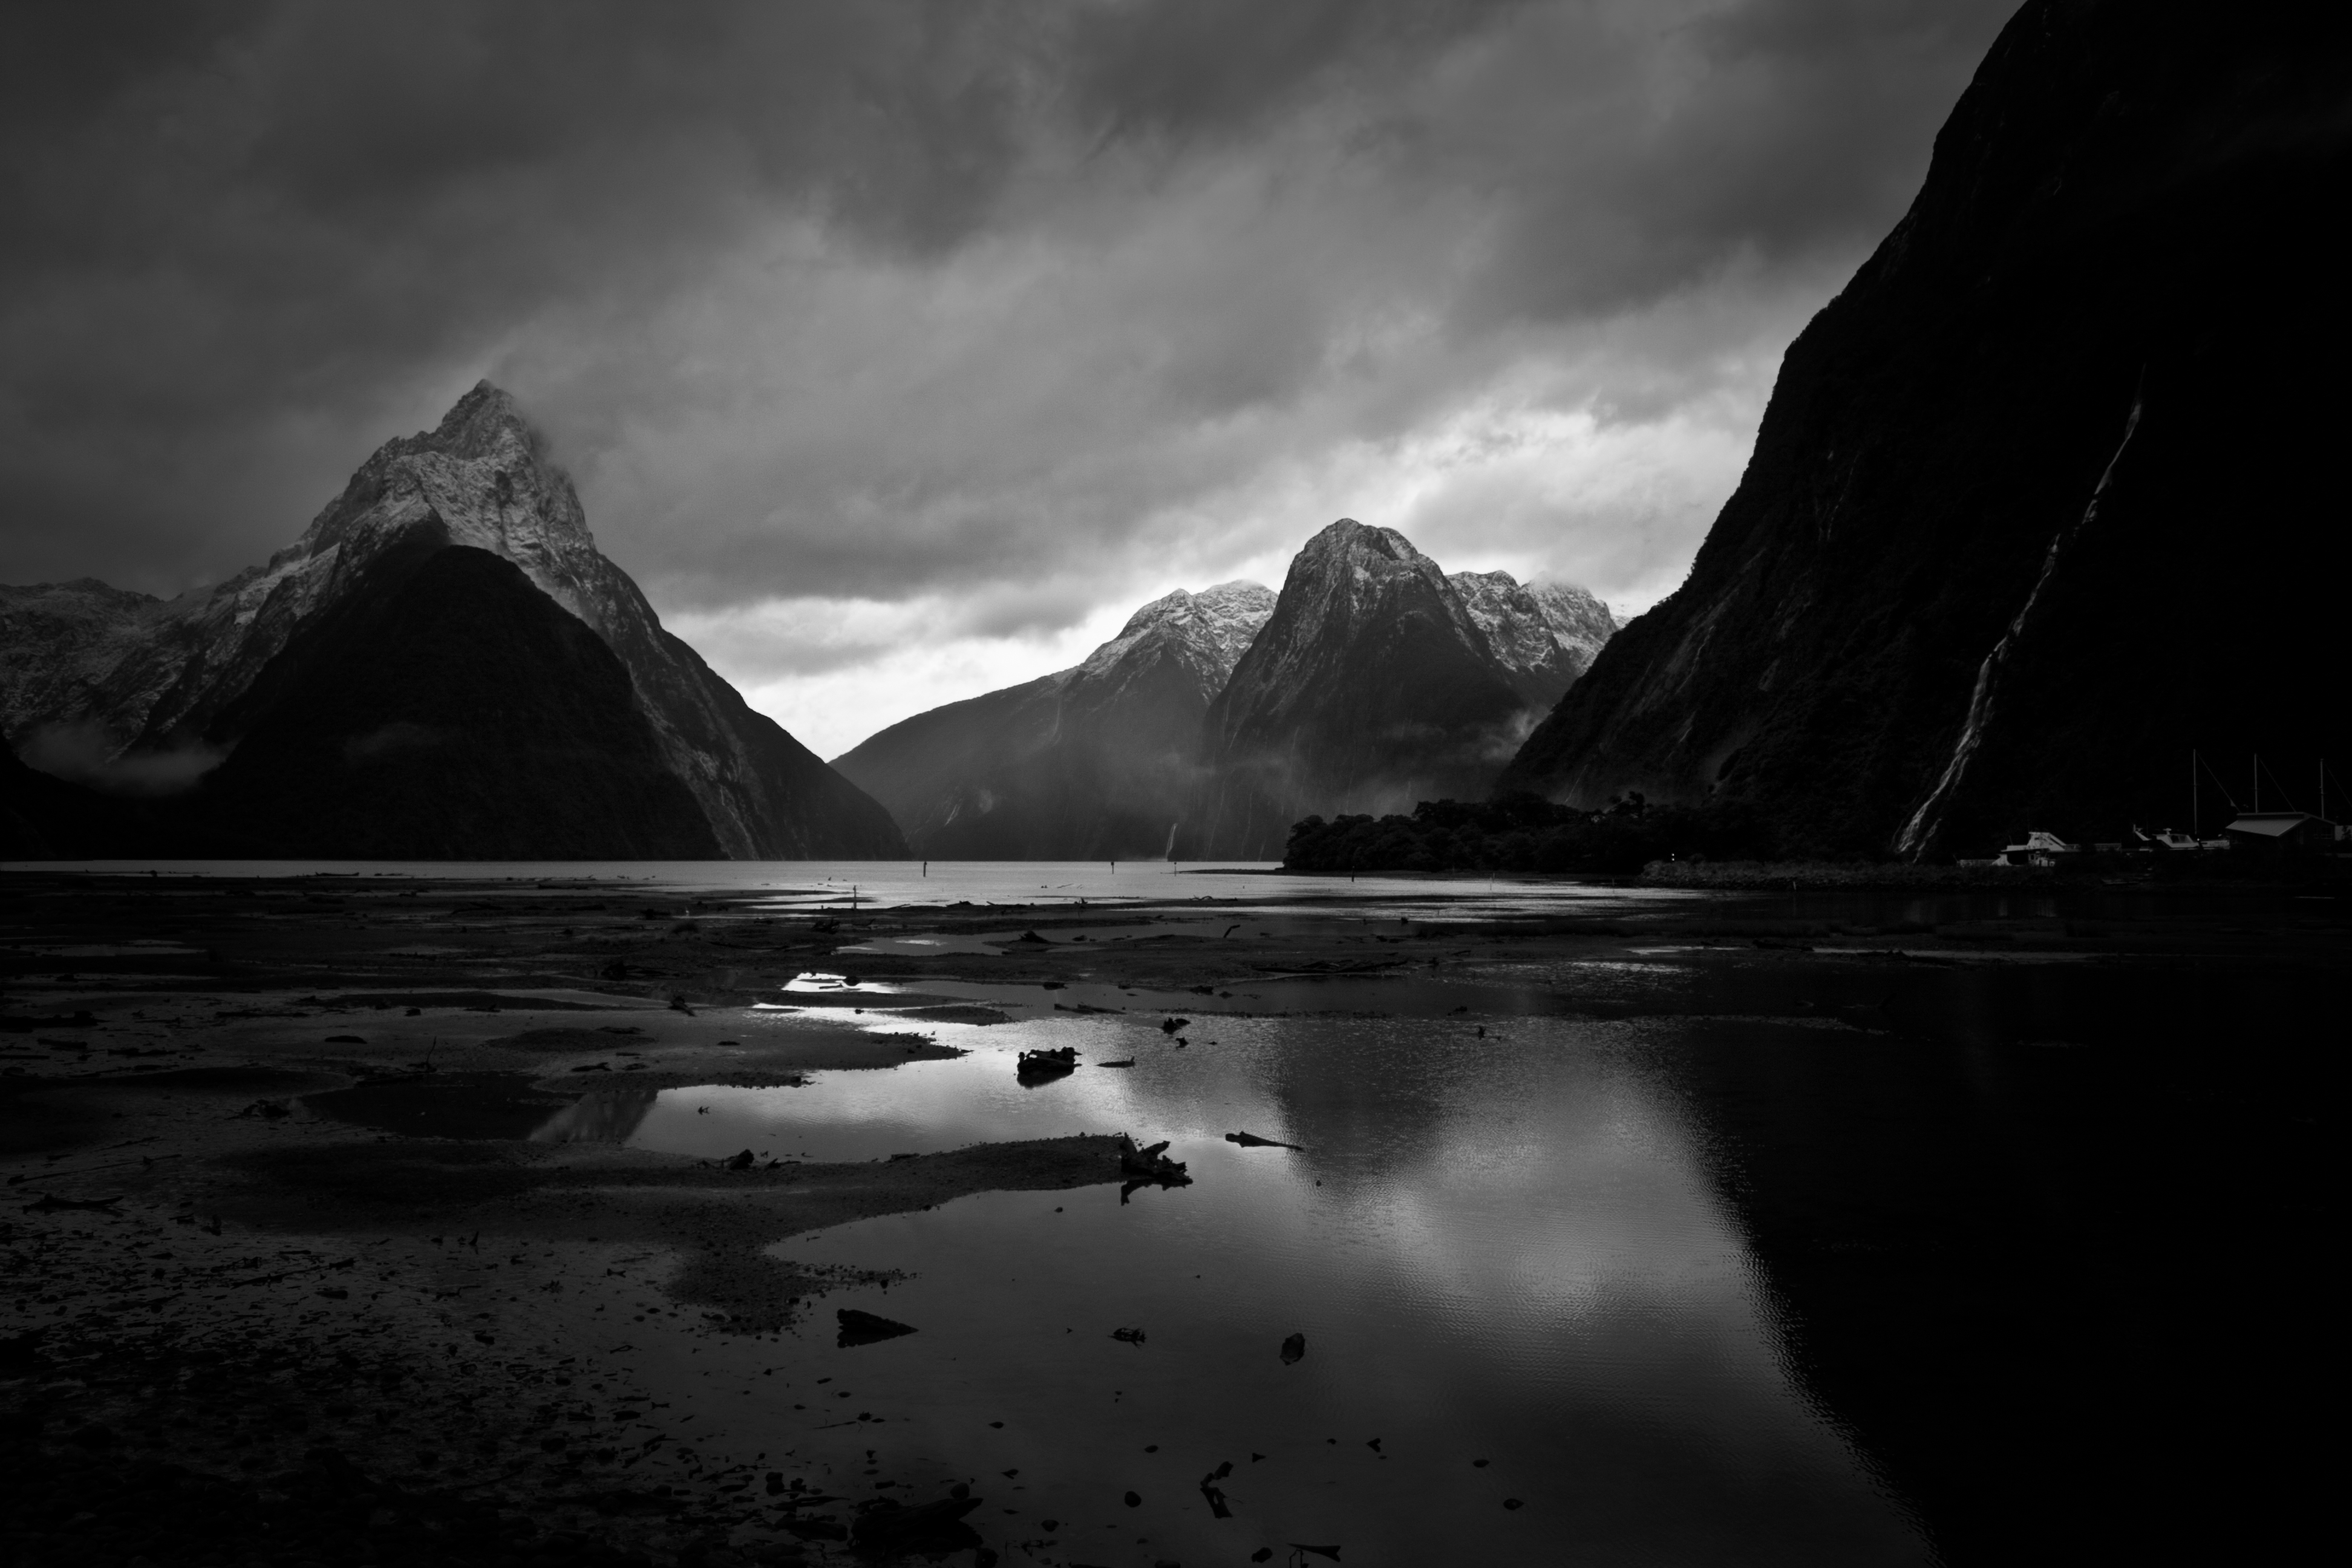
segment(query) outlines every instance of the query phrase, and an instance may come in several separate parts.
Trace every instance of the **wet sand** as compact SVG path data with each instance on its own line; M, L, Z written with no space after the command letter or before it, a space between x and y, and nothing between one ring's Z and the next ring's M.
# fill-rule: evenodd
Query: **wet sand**
M760 894L618 894L604 886L80 878L10 873L0 1047L0 1148L8 1285L0 1305L0 1399L8 1464L42 1502L11 1520L26 1562L308 1561L307 1551L365 1561L783 1563L840 1560L858 1515L785 1457L701 1444L632 1364L632 1351L830 1330L824 1291L853 1278L777 1262L772 1243L845 1221L929 1209L967 1194L1111 1184L1121 1177L1109 1133L843 1164L715 1161L528 1136L593 1089L791 1085L811 1070L876 1070L956 1053L925 1026L1150 1006L1181 994L1202 1016L1348 1011L1351 976L1381 981L1363 1008L1472 1014L1481 984L1517 984L1562 963L1675 952L1686 963L1738 963L1748 1007L1786 965L1776 1013L1836 1029L1882 1029L1888 1001L1817 984L1825 954L1847 971L1999 963L2336 963L2342 943L2329 910L2221 909L2158 921L2016 915L1861 922L1767 899L1643 904L1613 918L1452 919L1442 883L1421 908L1216 906L1188 881L1181 902L1118 910L903 909L852 917L778 915ZM905 1475L899 1495L937 1507L895 1545L957 1543L955 1478ZM1666 996L1630 981L1621 995L1583 988L1573 1004L1599 1017L1711 1005L1705 987ZM1035 988L1035 1001L974 1005L953 983ZM782 989L816 972L848 977L818 993ZM891 1411L843 1411L843 1422L888 1422Z

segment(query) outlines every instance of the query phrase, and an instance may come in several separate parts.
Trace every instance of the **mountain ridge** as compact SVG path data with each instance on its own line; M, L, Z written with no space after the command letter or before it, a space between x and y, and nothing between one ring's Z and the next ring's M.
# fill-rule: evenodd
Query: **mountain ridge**
M1975 854L2037 826L2081 837L2124 837L2133 823L2186 825L2190 753L2341 755L2344 721L2303 700L2280 672L2342 668L2330 637L2345 542L2316 521L2340 510L2340 486L2318 456L2340 442L2344 395L2326 371L2352 343L2319 195L2352 181L2352 20L2340 11L2259 5L2224 26L2185 4L2030 0L2010 21L1940 132L1923 188L1902 221L1789 348L1747 468L1677 592L1627 626L1532 735L1497 784L1588 807L1633 789L1658 802L1736 805L1769 823L1786 853ZM2194 632L2162 606L2195 602Z
M1164 854L1195 769L1200 717L1273 605L1274 595L1260 584L1236 581L1196 592L1179 589L1136 609L1117 635L1067 669L918 714L887 728L834 760L835 768L886 804L916 851L931 858L1140 858Z
M209 763L233 737L216 732L218 721L320 613L347 595L371 565L423 529L436 530L442 547L474 548L510 563L533 587L602 638L626 670L667 767L692 795L721 853L730 858L897 858L905 847L887 813L748 704L688 647L666 630L635 583L597 550L572 482L509 395L484 380L461 397L434 429L384 442L289 546L216 586L166 602L104 588L91 581L0 590L0 648L15 674L0 686L0 726L37 762L50 742L79 749L84 776L121 784L182 756Z
M1183 836L1188 858L1278 858L1293 823L1308 815L1410 808L1415 799L1483 792L1520 737L1530 716L1527 688L1538 673L1507 665L1451 579L1398 531L1342 518L1311 537L1292 560L1275 609L1204 717L1202 760L1208 775L1197 791ZM1490 614L1511 600L1481 578Z

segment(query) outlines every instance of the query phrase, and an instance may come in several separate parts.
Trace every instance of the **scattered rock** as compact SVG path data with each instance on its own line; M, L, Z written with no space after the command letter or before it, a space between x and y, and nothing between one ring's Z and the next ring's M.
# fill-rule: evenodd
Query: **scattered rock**
M1017 1058L1016 1078L1025 1083L1040 1081L1068 1074L1077 1066L1076 1047L1062 1047L1022 1051Z
M1286 1365L1293 1364L1303 1359L1306 1352L1306 1341L1303 1332L1294 1332L1283 1341L1279 1352L1282 1363Z
M838 1329L837 1348L847 1348L877 1342L918 1331L914 1327L873 1314L852 1309L843 1309L836 1311Z

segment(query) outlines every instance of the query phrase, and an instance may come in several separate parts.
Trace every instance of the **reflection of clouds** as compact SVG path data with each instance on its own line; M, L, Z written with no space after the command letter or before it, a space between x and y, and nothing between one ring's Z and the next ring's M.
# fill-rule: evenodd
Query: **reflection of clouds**
M619 1089L592 1092L555 1114L531 1133L531 1141L542 1142L625 1142L635 1133L656 1102L659 1091L649 1089Z
M886 1069L849 1069L818 1072L802 1086L784 1088L709 1087L665 1090L631 1137L632 1146L706 1156L744 1149L820 1159L861 1160L906 1152L930 1152L986 1142L1046 1138L1158 1126L1136 1102L1127 1071L1105 1072L1087 1065L1042 1087L1024 1089L1015 1078L1015 1049L994 1049L997 1044L1068 1043L1078 1037L1059 1031L1045 1043L1042 1030L1015 1024L988 1027L989 1047L961 1058L908 1062ZM1085 1058L1105 1054L1081 1043Z
M1919 1545L1777 1354L1773 1325L1744 1247L1707 1175L1670 1054L1696 1037L1685 1021L1521 1020L1483 1042L1458 1022L1360 1017L1227 1018L1181 1053L1141 1014L999 1026L975 1057L876 1072L835 1072L802 1089L672 1091L656 1110L729 1154L744 1146L792 1157L801 1134L866 1139L865 1157L962 1142L1121 1129L1174 1139L1195 1183L1176 1193L993 1194L793 1238L792 1258L908 1271L878 1309L926 1328L900 1363L860 1367L877 1398L993 1418L1013 1410L1063 1446L1052 1486L1085 1489L1066 1469L1129 1447L1138 1405L1148 1398L1157 1441L1215 1455L1246 1443L1290 1459L1332 1433L1389 1436L1394 1454L1489 1454L1529 1477L1530 1514L1551 1499L1574 1506L1560 1528L1603 1556L1684 1562L1913 1562ZM1318 1475L1318 1495L1399 1533L1496 1511L1495 1500L1385 1468ZM1151 1359L1114 1363L1130 1404L1104 1409L1102 1371L1060 1337L1073 1303L1098 1341L1117 1323L1149 1323ZM1024 1095L1013 1079L1013 1046L1074 1043L1089 1061L1136 1056L1134 1070L1082 1068L1062 1082ZM1574 1554L1433 1542L1395 1561L1549 1561ZM1305 1145L1305 1152L1234 1147L1221 1134L1239 1128ZM1275 1346L1298 1330L1311 1348L1299 1368L1279 1367ZM952 1435L937 1436L957 1466L978 1462Z
M1613 1033L1578 1024L1546 1025L1544 1045L1479 1052L1475 1063L1418 1052L1419 1074L1408 1064L1387 1064L1378 1076L1422 1110L1412 1138L1399 1140L1368 1182L1335 1184L1351 1229L1387 1250L1418 1298L1450 1310L1502 1300L1548 1320L1618 1310L1628 1298L1664 1293L1715 1297L1717 1310L1745 1317L1748 1295L1741 1275L1722 1266L1740 1254L1741 1241L1717 1202L1673 1105L1601 1051L1553 1054L1556 1046L1608 1039Z
M965 1058L817 1073L803 1087L669 1089L642 1110L628 1139L635 1146L709 1156L748 1148L765 1155L858 1160L998 1141L1120 1131L1174 1139L1210 1188L1256 1194L1301 1187L1315 1195L1307 1206L1247 1199L1250 1233L1283 1251L1320 1249L1337 1233L1349 1288L1391 1294L1411 1313L1486 1311L1507 1301L1513 1318L1548 1331L1673 1299L1675 1314L1698 1313L1760 1370L1769 1366L1769 1336L1754 1316L1739 1237L1719 1207L1674 1101L1627 1063L1627 1028L1577 1020L1519 1021L1507 1039L1465 1040L1461 1026L1410 1019L1218 1018L1218 1045L1172 1051L1150 1016L1024 1021L987 1029L985 1045ZM1019 1047L1075 1043L1085 1066L1043 1088L1024 1089L1014 1076ZM1305 1145L1306 1152L1233 1150L1222 1134L1240 1128ZM1132 1055L1138 1068L1107 1072L1093 1063Z

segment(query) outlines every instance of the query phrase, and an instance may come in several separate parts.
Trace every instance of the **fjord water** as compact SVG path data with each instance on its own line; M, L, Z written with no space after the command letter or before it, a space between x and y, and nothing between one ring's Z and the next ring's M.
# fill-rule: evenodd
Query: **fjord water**
M850 1498L975 1487L984 1538L1052 1563L1242 1563L1263 1545L1341 1544L1345 1562L2072 1562L2105 1560L2175 1530L2258 1539L2323 1496L2326 1447L2303 1441L2329 1311L2330 1094L2314 1071L2344 1014L2345 926L2331 896L2131 889L1756 898L1499 880L1148 875L1219 897L1209 934L1336 921L1396 920L1547 910L1657 936L1561 942L1545 957L1390 977L1261 977L1214 999L1073 978L1066 988L919 983L1011 1015L1005 1026L922 1025L968 1058L816 1076L804 1089L592 1095L562 1131L687 1152L849 1160L1086 1130L1170 1138L1197 1180L1185 1189L992 1194L802 1237L777 1249L803 1265L901 1271L889 1285L844 1283L786 1338L582 1339L580 1354L627 1354L720 1458L766 1461ZM976 866L942 899L915 866L278 867L277 874L600 879L668 911L703 889L756 889L780 912L838 909L842 881L893 904L1111 903L1128 868ZM838 1349L831 1313L851 1305L915 1324L913 1336ZM1070 1042L1087 1065L1033 1089L1013 1079L1014 1049ZM948 938L981 966L1029 921L1016 911ZM833 963L871 973L908 935L851 942ZM1117 913L1074 927L1065 909L1051 936L1119 940ZM734 1010L702 1021L731 1036L781 1016ZM1221 1135L1243 1129L1305 1148L1239 1150ZM1197 1483L1229 1459L1222 1521ZM1189 930L1181 908L1126 934ZM1869 952L1848 945L1843 921L1883 933ZM1308 1353L1286 1366L1276 1350L1295 1331ZM1191 1016L1181 1051L1158 1022Z
M1010 1013L1012 1024L934 1028L971 1055L882 1071L819 1073L803 1089L670 1090L611 1104L604 1135L687 1153L874 1160L988 1140L1127 1130L1191 1164L1187 1188L992 1194L802 1237L775 1250L800 1264L899 1272L821 1299L795 1335L680 1356L671 1381L736 1448L811 1463L847 1497L880 1482L975 1488L984 1537L1054 1563L1241 1563L1262 1545L1341 1544L1346 1563L1993 1563L2087 1561L2172 1519L2294 1504L2313 1482L2314 1456L2266 1420L2320 1342L2318 1119L2307 1047L2343 1001L2339 938L2296 952L2328 910L2207 910L2197 930L2149 904L2134 941L2186 941L2208 956L2162 964L2031 951L1960 959L1641 944L1465 977L1265 979L1215 998L1103 985L921 984ZM915 1335L841 1350L831 1342L841 1306L914 1324ZM1071 1043L1087 1065L1034 1088L1014 1079L1016 1050ZM2037 900L1975 897L1934 916L2080 917ZM1222 1520L1198 1483L1229 1460ZM1302 1147L1242 1149L1222 1136L1241 1130ZM1906 898L1861 914L1882 922L1923 913ZM2128 900L2100 894L2101 919L2129 917ZM1308 1353L1286 1366L1278 1348L1295 1331ZM1125 1013L1055 1013L1055 1000Z
M1386 900L1456 917L1622 908L1630 903L1669 905L1695 897L1681 890L1633 889L1512 877L1307 876L1286 873L1275 863L918 861L430 861L161 859L0 862L0 868L91 875L328 879L387 879L459 882L535 882L611 885L616 893L766 893L778 914L938 906L1076 906L1207 900Z
M837 1489L864 1471L965 1481L987 1500L972 1521L993 1544L1034 1543L1040 1562L1238 1563L1262 1545L1338 1544L1347 1563L1601 1562L1890 1563L1929 1560L1917 1528L1786 1365L1771 1293L1721 1201L1666 1063L1678 1024L1538 1017L1480 1026L1455 1018L1196 1016L1181 1048L1153 1011L948 1031L972 1055L877 1072L824 1074L802 1089L680 1089L642 1098L630 1142L687 1152L867 1160L994 1140L1126 1130L1190 1164L1190 1187L980 1194L928 1212L846 1225L776 1248L795 1263L900 1272L898 1282L829 1294L796 1339L730 1356L763 1373L701 1406L745 1446L831 1461ZM832 1314L846 1306L914 1324L917 1334L844 1350L830 1343ZM1047 1041L1077 1045L1087 1066L1034 1088L1015 1081L1013 1051ZM1241 1148L1222 1136L1243 1129L1302 1148ZM1300 1332L1307 1353L1291 1365L1278 1352Z

